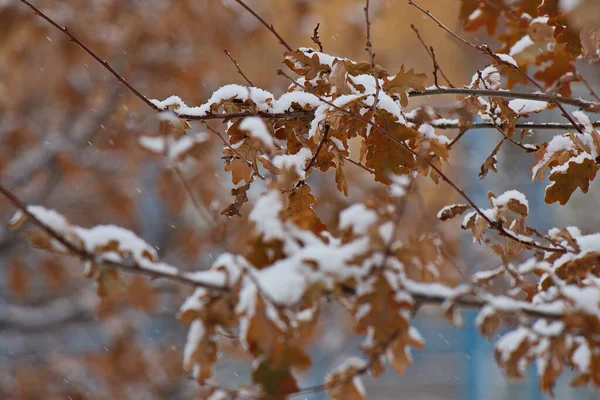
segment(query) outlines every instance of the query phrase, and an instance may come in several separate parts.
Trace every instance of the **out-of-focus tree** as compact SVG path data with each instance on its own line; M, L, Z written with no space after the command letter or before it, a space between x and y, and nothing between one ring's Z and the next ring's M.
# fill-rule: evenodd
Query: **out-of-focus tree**
M497 157L509 146L531 157L531 169L520 173L543 180L548 174L545 202L566 205L577 188L586 193L600 166L600 135L589 115L600 112L600 99L580 69L581 65L599 66L598 6L592 1L461 0L448 9L436 2L266 1L28 1L0 2L0 165L3 212L9 227L0 232L3 289L0 301L0 395L11 398L153 398L201 396L209 399L276 398L326 391L335 399L366 398L360 377L368 373L377 378L388 367L402 375L411 363L410 349L425 346L412 321L422 306L438 304L450 324L460 325L460 309L477 308L480 334L491 338L503 325L513 327L496 342L496 361L510 378L521 378L532 361L537 363L541 388L549 394L564 368L576 370L575 385L600 385L600 237L569 226L540 233L527 218L542 208L514 189L488 196L489 207L478 203L461 187L461 168L454 168L464 135L477 128L497 134L497 144L480 167L480 180L503 169ZM320 341L324 314L336 304L346 310L349 330L361 337L362 358L349 358L317 386L301 387L297 374L312 367L307 345ZM457 253L462 227L498 267L470 274L469 257ZM218 373L230 359L248 364L249 379L232 385ZM572 87L585 87L590 99L574 97ZM496 49L484 44L482 29L496 42ZM469 52L480 57L480 69L468 61ZM560 116L561 123L543 119L546 115ZM21 237L25 231L34 250Z

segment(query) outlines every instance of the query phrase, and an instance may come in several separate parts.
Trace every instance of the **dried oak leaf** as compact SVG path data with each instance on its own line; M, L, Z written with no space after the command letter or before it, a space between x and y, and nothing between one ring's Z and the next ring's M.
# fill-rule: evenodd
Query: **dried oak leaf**
M503 3L498 0L490 0L488 5L486 2L478 0L462 0L458 18L463 22L463 28L467 31L475 31L482 27L485 27L488 35L493 35L498 25L498 19L502 13L498 3Z
M419 349L424 348L424 341L417 332L416 329L411 327L408 331L404 332L389 345L386 355L390 364L398 374L403 375L405 372L408 366L412 365L412 358L410 354L410 346Z
M293 71L297 74L305 77L307 81L313 80L316 77L325 73L329 73L331 70L330 66L325 64L321 64L318 54L314 53L311 55L306 54L306 52L299 50L285 53L284 63Z
M547 15L549 18L547 24L554 27L553 36L558 44L564 44L567 51L571 56L576 57L580 55L582 49L578 30L574 28L572 24L570 24L565 14L561 12L559 0L544 0L538 8L539 15Z
M304 185L299 188L291 192L287 195L288 203L287 212L287 217L302 229L309 230L318 233L326 229L326 227L321 220L317 217L313 207L316 201L315 197L311 194L311 189L309 185Z
M362 294L357 300L353 311L356 317L356 324L355 329L357 334L366 334L371 331L370 336L371 340L366 344L362 345L363 350L371 357L375 356L378 348L389 343L390 339L396 335L409 331L410 323L407 316L403 315L402 311L411 309L413 305L411 300L407 298L398 298L395 291L391 287L383 275L379 275L373 284L371 290ZM375 361L371 367L371 372L373 376L378 376L383 370L383 366L379 361Z
M9 291L13 296L19 300L25 299L29 285L29 276L26 265L19 261L13 261L5 268L7 276L5 278L7 283L7 287Z
M496 310L491 307L487 306L482 309L477 318L476 323L479 330L484 337L491 339L494 334L498 331L501 325L501 319L499 314Z
M424 85L426 78L426 74L422 73L415 73L414 69L412 68L406 72L404 70L404 65L402 65L400 70L393 79L386 79L384 82L383 89L390 95L398 97L402 106L405 107L408 105L408 97L407 92L410 90L425 91L425 87Z
M553 169L550 174L549 180L554 182L546 188L545 197L545 203L550 204L558 201L562 205L566 204L575 190L579 187L586 194L589 188L590 181L594 179L599 168L595 160L590 156L582 153L581 155L570 159L567 163Z
M357 358L350 358L341 366L327 375L325 382L325 386L329 394L333 400L366 400L366 394L362 383L359 376L366 366L365 362Z
M465 217L463 221L462 228L471 230L472 233L476 241L480 242L483 234L489 225L489 223L482 217L478 213L474 211L469 214Z
M365 161L365 165L375 171L375 180L386 184L390 184L390 174L400 175L405 174L416 167L417 163L412 153L398 144L387 136L377 131L372 131L364 140L363 145L366 151ZM412 128L395 122L384 119L384 129L393 137L399 141L404 142L408 140L413 140L418 136L418 132Z
M295 368L305 369L310 367L311 361L307 353L291 340L281 328L267 315L266 304L261 295L257 293L255 298L254 313L243 317L248 319L248 328L244 331L242 339L247 343L248 351L255 357L261 357L263 361L253 369L252 376L253 381L261 386L270 397L280 398L299 389L290 369ZM278 314L275 318L279 318Z
M339 191L344 193L345 196L348 196L348 185L343 168L344 162L343 158L339 156L338 152L337 160L335 178L336 186Z
M126 286L120 275L116 270L107 268L102 266L98 266L96 279L97 281L97 295L104 300L112 300L120 297L126 293Z
M557 45L554 52L542 54L536 59L536 64L550 63L546 68L538 70L534 75L534 78L544 82L546 88L549 88L567 73L574 73L576 70L574 63L576 59L566 51L563 46ZM568 82L559 87L557 93L563 96L569 97L571 93L570 83Z
M335 95L342 95L351 93L350 87L347 82L347 74L346 65L344 61L336 59L333 63L333 66L330 74L329 75L329 81L333 89L335 89Z
M454 218L455 217L461 215L468 210L472 208L470 205L464 204L455 204L447 206L441 208L437 215L438 218L443 221Z
M200 319L194 321L190 327L190 331L188 335L188 340L185 347L184 362L184 368L194 370L194 376L200 384L204 384L207 379L212 377L214 364L217 362L218 348L216 341L215 342L214 326L206 324Z
M222 215L232 216L236 215L241 216L240 211L242 206L248 201L247 192L250 188L252 181L250 177L246 184L231 190L231 194L236 197L235 198L234 202L228 206L224 208L221 212Z
M496 168L497 160L497 154L499 150L505 141L506 140L501 140L489 155L481 166L480 171L478 177L483 180L490 170L497 174L497 166Z
M299 389L295 378L293 375L290 367L285 365L274 365L268 361L262 361L252 372L252 381L260 385L267 396L264 398L273 399L283 399L287 397L286 395L296 392Z

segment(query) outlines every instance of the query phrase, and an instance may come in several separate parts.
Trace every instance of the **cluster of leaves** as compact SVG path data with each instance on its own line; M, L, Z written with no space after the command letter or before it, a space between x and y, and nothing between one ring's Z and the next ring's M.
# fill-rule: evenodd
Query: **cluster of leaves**
M493 35L502 17L506 32L498 36L505 46L497 52L470 44L493 60L461 88L425 87L427 76L402 65L395 75L373 62L359 62L336 56L311 48L288 49L282 62L298 77L279 71L290 83L281 97L254 86L228 85L218 88L204 104L192 108L175 95L161 101L138 96L161 114L159 132L137 138L141 148L167 161L176 173L206 157L210 132L195 132L192 120L224 119L224 135L206 125L223 142L221 167L231 176L233 202L216 214L213 206L204 208L208 224L227 217L239 217L245 245L220 255L206 271L188 272L160 261L156 250L131 231L108 224L84 229L53 210L25 204L4 187L1 192L19 209L9 225L15 230L28 219L40 229L31 235L33 245L53 253L68 254L84 261L86 275L97 280L99 295L107 299L121 296L127 285L121 273L126 272L173 280L196 288L179 309L179 318L190 326L182 360L210 399L275 398L324 389L336 400L366 398L360 375L380 376L388 366L401 375L412 362L410 349L426 345L411 320L422 305L439 304L450 324L460 325L460 309L473 306L479 310L477 325L483 335L491 337L505 324L517 322L517 328L501 336L495 347L496 360L509 377L522 378L528 364L537 362L541 388L549 393L565 366L578 372L574 384L600 384L600 234L583 235L577 228L554 228L544 235L526 222L532 206L523 194L514 190L488 196L490 208L480 208L447 174L449 161L459 139L479 118L485 127L497 130L503 137L481 167L480 179L498 170L497 157L504 143L533 154L532 179L550 172L545 202L566 204L578 186L585 194L599 167L600 136L586 113L599 112L600 103L570 98L570 84L580 79L573 62L581 53L592 54L583 29L576 30L560 12L557 1L463 1L460 11L467 31L484 27ZM425 179L429 185L447 185L465 203L447 205L437 213L443 222L463 214L462 228L472 233L473 241L488 247L501 261L499 268L477 273L458 285L444 278L443 272L455 266L451 245L433 222L418 232L405 225L409 203L420 196L417 184ZM350 316L364 359L351 358L327 375L321 387L300 388L295 374L312 366L306 345L315 335L323 309L332 301L341 304ZM315 211L321 200L309 179L317 171L334 176L337 191L347 197L352 188L346 175L346 162L363 168L380 194L343 208L329 224ZM238 388L224 388L212 383L225 335L238 341L251 360L251 383ZM546 143L530 143L532 132L524 129L516 141L518 127L530 114L546 112L557 107L570 123L565 133ZM461 93L458 104L448 108L424 106L408 109L411 96ZM503 89L533 83L546 92L521 94ZM437 129L456 128L460 132L452 141ZM251 203L249 190L257 185L263 193ZM493 283L507 281L510 289L500 294ZM567 113L562 104L579 105L585 109ZM531 79L526 72L531 67L541 67ZM193 192L188 189L191 201L201 209ZM431 50L435 73L440 69Z

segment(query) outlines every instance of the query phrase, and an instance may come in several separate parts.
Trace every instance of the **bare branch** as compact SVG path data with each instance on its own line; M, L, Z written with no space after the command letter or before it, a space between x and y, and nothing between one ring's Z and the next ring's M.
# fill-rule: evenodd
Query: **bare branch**
M439 65L436 59L433 47L432 46L428 46L422 38L419 32L413 23L411 27L415 33L418 39L425 49L428 54L432 60L433 64L433 72L434 82L435 86L439 88L437 73L439 71L442 76L447 83L451 88L455 87L449 80Z
M237 71L250 86L253 87L255 86L243 72L240 67L236 60L235 60L227 49L224 49L224 52L226 55L236 67Z
M577 107L590 112L596 112L600 111L600 104L586 100L577 98L572 98L550 95L543 93L532 93L503 90L480 89L460 88L449 88L442 87L438 88L429 88L422 92L412 91L407 93L409 97L417 97L438 95L454 94L472 96L470 95L519 99L542 101L552 103L554 100L566 105Z
M121 83L137 97L153 109L160 111L160 109L147 98L125 80L117 71L113 69L107 61L102 59L98 55L82 42L65 27L61 26L52 19L26 0L19 0L29 7L38 15L69 37L70 40L82 49L99 63L117 79Z
M268 23L250 7L242 0L234 0L239 4L256 18L278 39L280 44L284 46L288 51L293 51L292 47L287 43L275 29L273 25Z

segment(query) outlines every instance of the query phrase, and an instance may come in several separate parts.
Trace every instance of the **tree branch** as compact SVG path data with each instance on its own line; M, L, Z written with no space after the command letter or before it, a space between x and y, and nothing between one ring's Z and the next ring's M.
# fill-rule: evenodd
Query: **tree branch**
M289 51L293 51L292 47L287 43L275 29L273 25L268 23L242 0L234 0L239 4L256 18L278 39L280 44L281 44Z
M533 248L550 252L556 252L565 253L563 249L545 246L532 240L526 240L512 233L497 222L490 219L458 185L448 178L446 174L441 171L441 169L434 165L428 157L423 157L405 143L392 135L383 128L360 115L347 110L338 106L312 91L302 86L286 74L282 70L278 70L278 74L287 78L292 84L310 92L326 104L351 117L371 126L377 131L399 146L412 154L416 159L424 161L428 167L429 167L439 175L441 179L460 195L488 224L490 228L498 232L500 235L527 246Z
M481 89L459 88L449 88L442 87L438 88L429 88L422 92L414 91L408 92L408 97L417 97L437 95L445 95L454 94L470 96L479 96L496 97L542 101L553 104L554 100L564 104L580 108L586 111L593 112L600 112L600 103L592 102L587 100L576 98L570 98L542 93L531 93L503 90Z
M500 65L504 65L515 71L525 79L536 87L541 91L545 93L545 89L536 81L526 73L512 60L508 60L501 57L490 49L487 45L476 45L466 40L446 26L429 11L423 8L412 0L408 0L408 4L415 7L437 23L439 27L446 31L459 40L483 55L487 55ZM579 133L583 134L584 132L566 111L554 94L550 94L550 101L558 107L562 114L572 125Z
M197 287L201 287L220 292L229 292L229 288L200 280L192 274L180 271L174 267L169 266L165 264L155 265L140 265L137 261L133 260L125 262L102 258L94 253L80 247L46 224L29 211L28 206L9 190L0 184L0 193L5 197L17 208L22 212L37 226L67 249L71 255L78 257L83 260L102 265L118 270L131 273L149 276L153 278L164 278Z

